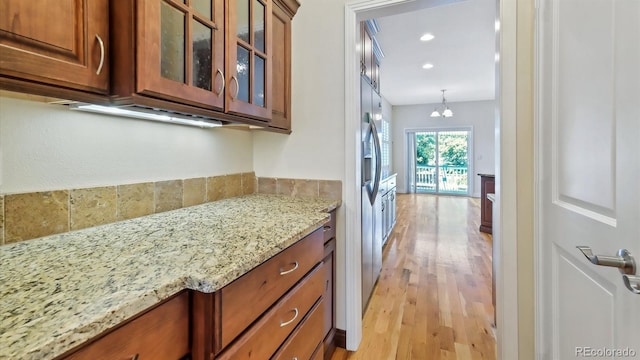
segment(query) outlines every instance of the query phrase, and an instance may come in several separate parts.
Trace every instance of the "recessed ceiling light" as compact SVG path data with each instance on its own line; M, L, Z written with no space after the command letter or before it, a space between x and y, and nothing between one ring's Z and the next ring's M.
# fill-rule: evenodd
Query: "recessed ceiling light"
M425 34L421 36L420 40L423 41L429 41L434 39L436 37L430 33L425 33Z
M423 65L422 68L425 69L431 69L435 66L434 65L430 63L427 63Z

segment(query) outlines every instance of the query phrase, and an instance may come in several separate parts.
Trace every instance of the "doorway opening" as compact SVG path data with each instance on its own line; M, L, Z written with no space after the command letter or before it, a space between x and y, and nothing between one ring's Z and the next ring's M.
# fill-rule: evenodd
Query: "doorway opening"
M429 130L409 131L407 135L409 162L407 178L410 183L408 187L412 193L422 193L456 195L467 195L471 193L472 182L470 178L471 160L471 129L430 129Z
M497 289L498 307L497 348L498 358L517 358L519 350L517 292L518 270L503 272L503 268L517 269L515 242L503 244L500 240L504 235L516 237L514 226L509 225L503 230L501 225L504 216L504 224L515 224L515 201L508 201L502 206L503 194L508 199L515 199L515 166L515 140L503 143L502 139L515 139L516 109L516 31L517 6L508 2L498 1L496 28L496 80L498 101L495 114L496 148L496 174L508 190L505 195L500 191L496 192L497 205L494 209L496 217L499 221L494 234L494 244L498 249ZM346 349L356 350L362 338L362 319L360 315L361 299L360 287L361 257L361 227L359 223L361 216L360 204L361 198L359 170L360 166L361 144L357 141L360 130L358 99L360 91L358 76L360 69L356 42L360 20L364 18L376 18L393 7L407 6L414 10L421 5L432 6L447 2L427 0L408 1L404 0L385 0L373 1L355 0L346 4L345 11L345 118L350 120L345 123L345 208L346 238L343 258L345 277L341 298L346 302L342 311L346 332Z

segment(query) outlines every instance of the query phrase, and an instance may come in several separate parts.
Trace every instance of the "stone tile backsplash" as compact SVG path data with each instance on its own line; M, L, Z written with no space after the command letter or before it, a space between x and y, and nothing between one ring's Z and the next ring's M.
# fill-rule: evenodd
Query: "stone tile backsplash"
M207 202L207 181L205 177L198 178L186 179L183 182L183 206L185 207L197 205Z
M183 180L171 180L167 181L155 182L155 212L158 213L178 209L183 207Z
M70 226L69 221L69 190L61 190L59 191L53 191L19 194L5 195L4 202L4 217L5 243L12 243L30 239L69 231Z
M224 194L225 178L224 176L218 176L216 177L211 177L207 178L207 199L209 202L223 199Z
M237 196L256 193L269 194L277 194L296 197L320 197L342 201L342 182L338 180L318 180L256 177L254 172L216 176L110 186L80 189L61 190L19 194L0 194L0 245L18 242L41 237L129 219Z
M155 196L154 194L155 186L153 182L147 182L145 183L118 185L117 188L117 219L118 221L130 219L147 215L153 214L155 210Z
M179 180L173 180L91 188L16 194L0 195L0 244L7 244L114 222L199 204L206 202L208 189L207 185L237 181L239 184L230 184L227 192L224 187L215 200L252 193L254 192L243 192L244 189L250 190L254 189L255 173L247 173ZM241 183L244 178L252 184L244 187ZM214 188L212 192L217 193Z
M0 195L0 245L4 245L4 195Z
M101 187L71 190L69 195L70 199L70 230L77 230L94 226L115 222L117 217L117 190L116 186L111 186L107 187Z
M225 198L229 198L238 196L242 195L242 190L243 188L241 183L242 179L241 174L234 174L225 176L225 180L223 196Z
M276 194L297 197L319 197L342 201L342 182L339 180L322 180L300 179L277 178L257 177L257 193L266 194Z

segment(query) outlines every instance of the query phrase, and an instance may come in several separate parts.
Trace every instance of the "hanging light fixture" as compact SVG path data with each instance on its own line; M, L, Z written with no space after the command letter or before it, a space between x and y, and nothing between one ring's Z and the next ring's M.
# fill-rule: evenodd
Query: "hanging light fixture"
M442 113L439 112L437 106L431 114L430 117L439 117L441 116L446 118L454 116L452 111L448 106L445 97L444 92L445 94L446 89L442 89L442 106L441 104L442 109Z

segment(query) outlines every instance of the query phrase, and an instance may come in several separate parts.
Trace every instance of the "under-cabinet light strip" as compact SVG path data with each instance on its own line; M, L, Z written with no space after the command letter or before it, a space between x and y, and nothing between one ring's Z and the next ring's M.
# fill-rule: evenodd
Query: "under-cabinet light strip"
M204 119L193 119L172 115L157 113L151 111L135 110L119 107L114 107L89 104L71 104L69 109L103 114L107 114L146 120L154 121L205 128L211 128L223 126L219 121Z

